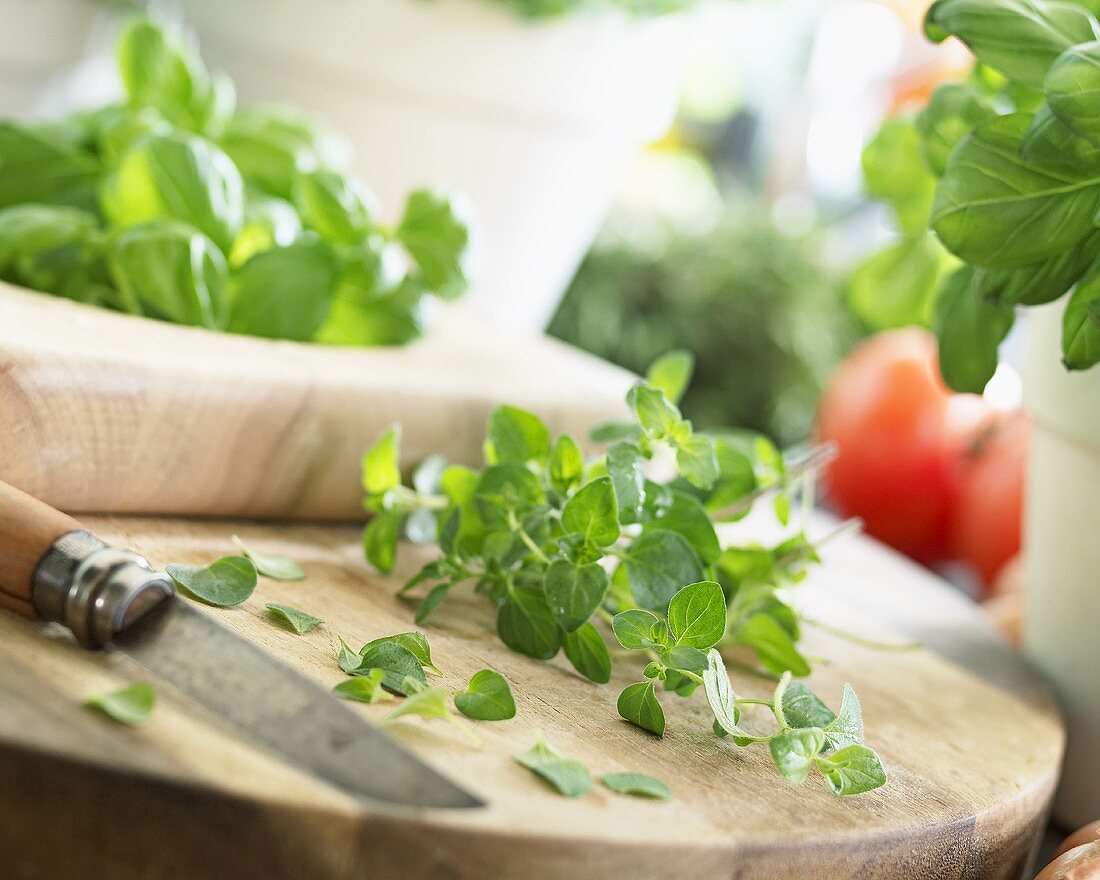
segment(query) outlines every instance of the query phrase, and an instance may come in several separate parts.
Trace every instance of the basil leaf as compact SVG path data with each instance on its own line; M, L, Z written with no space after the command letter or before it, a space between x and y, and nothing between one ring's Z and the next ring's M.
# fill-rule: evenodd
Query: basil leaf
M664 610L674 595L684 585L703 580L702 566L698 556L684 537L680 533L659 529L645 532L633 542L626 552L623 564L629 586L636 602L644 608Z
M1035 88L1041 88L1047 72L1057 57L1072 45L1096 39L1099 34L1095 19L1077 4L1039 0L937 0L927 10L924 26L926 35L934 42L941 42L952 34L966 44L980 61L1014 81Z
M294 184L301 170L317 168L344 168L349 163L351 148L347 142L323 128L297 110L288 106L266 104L243 108L235 113L219 143L223 150L230 156L245 178L267 193L288 200L292 199Z
M331 247L322 240L304 238L287 246L275 248L256 254L237 270L232 279L233 294L229 331L241 334L298 341L310 341L325 321L329 311L338 277L338 265Z
M692 485L705 490L711 488L719 477L720 471L713 440L705 435L695 434L676 442L676 462L681 475Z
M411 653L422 666L438 674L443 672L433 663L431 649L427 637L422 633L414 631L385 636L375 639L365 644L359 655L365 655L369 649L384 643L392 643L403 647Z
M763 613L757 613L748 619L736 632L734 642L753 649L764 668L776 675L787 671L798 677L810 674L809 664L796 648L791 636L773 617Z
M235 103L233 93L217 94L214 84L200 57L180 36L149 20L137 18L131 21L119 37L117 55L120 75L132 106L155 108L174 124L197 132L218 131L231 115Z
M881 787L888 781L888 777L880 759L874 751L862 745L851 745L830 755L820 756L816 759L817 766L824 776L830 788L835 794L843 796L859 794Z
M401 515L393 510L376 515L367 523L362 535L362 542L367 560L375 569L382 573L392 573L396 560L396 553L401 523Z
M539 736L534 746L528 750L514 755L515 761L540 777L566 797L580 797L592 789L592 777L586 767L578 762L566 758Z
M373 669L363 675L359 675L339 683L333 689L333 694L343 699L371 704L393 698L382 686L384 671L380 669Z
M359 181L339 172L328 169L315 169L298 175L293 185L293 200L305 225L333 244L354 245L363 241L372 229L372 215L376 210L374 195Z
M769 739L769 749L773 760L781 775L791 783L798 784L804 782L817 757L825 746L826 739L823 731L819 728L791 728L781 732Z
M408 694L408 687L406 682L410 680L421 683L426 683L426 677L422 665L414 654L404 646L393 641L381 640L379 642L365 646L359 656L359 665L349 674L362 675L376 669L383 670L382 684L389 691L404 696Z
M834 719L824 726L829 748L834 749L841 749L850 745L859 745L863 743L864 731L859 700L851 684L845 683L839 712Z
M1100 43L1095 40L1068 48L1056 59L1045 77L1043 89L1052 112L1071 129L1094 142L1100 142L1100 114L1097 107L1096 95L1100 90Z
M1100 204L1100 173L1093 169L1076 169L1042 164L1025 159L1019 151L1031 117L1025 114L1012 114L983 121L954 149L936 193L930 222L946 247L970 263L991 268L1016 268L1037 263L1070 248L1093 229L1093 219Z
M310 631L323 623L324 621L298 609L286 605L275 603L269 603L264 606L271 614L271 616L296 633L300 635Z
M588 621L575 630L563 633L562 646L566 657L579 674L596 683L607 683L611 676L611 661L605 642L592 624Z
M562 525L567 531L582 534L586 541L601 547L609 546L619 538L620 532L618 507L614 489L610 477L600 477L581 487L566 503L562 512Z
M936 182L921 160L921 140L914 122L902 117L894 117L886 122L863 151L861 160L865 189L870 196L890 204L903 231L910 233L926 228Z
M602 603L608 587L608 578L603 568L596 562L576 566L570 560L558 558L554 560L546 570L544 584L546 601L554 617L564 631L573 632L589 620Z
M233 540L244 556L252 561L260 575L276 580L287 581L296 581L305 579L305 572L299 564L288 557L274 554L261 554L250 551L239 537L234 535Z
M244 217L244 193L241 175L229 157L208 141L182 132L148 135L135 143L122 157L117 166L104 182L100 195L101 207L108 220L116 226L124 227L151 220L172 219L183 221L206 235L223 251L228 251L242 226Z
M0 122L0 207L27 203L67 205L93 211L97 205L96 190L102 168L93 155L62 140L42 127L24 126L11 122Z
M240 604L250 597L257 584L257 571L251 560L241 556L226 556L207 567L170 564L166 566L166 572L188 595L207 604L219 607L230 607Z
M381 495L401 485L401 477L399 465L399 455L401 435L401 425L394 424L384 431L364 455L362 463L362 484L367 493L373 495Z
M678 349L672 350L657 358L649 367L646 374L646 384L664 393L668 400L675 405L679 403L691 380L695 364L694 355L689 350Z
M471 209L462 199L427 190L418 190L411 193L407 201L404 213L395 234L412 256L427 287L443 299L453 299L465 291L470 279L475 259L475 248L471 234Z
M956 391L980 394L997 368L999 346L1016 320L1013 307L993 305L978 298L972 287L973 271L968 267L963 267L951 275L941 289L936 303L935 328L939 344L939 360L940 370L945 382Z
M551 484L556 491L563 495L582 479L584 467L584 460L580 448L574 440L567 435L561 435L554 441L550 451L548 468Z
M665 648L669 640L665 623L653 613L640 609L629 609L615 615L612 626L615 635L622 646L632 650Z
M607 469L615 491L619 512L620 521L625 524L637 522L643 507L645 479L641 452L634 443L615 443L608 448L606 458Z
M143 726L149 722L155 707L156 697L152 685L143 682L131 685L107 694L92 696L85 701L85 705L99 711L116 722L130 726Z
M796 728L826 728L836 720L837 716L809 687L800 682L790 682L783 693L781 704L784 717L789 725Z
M1093 304L1100 301L1100 268L1093 268L1077 286L1066 304L1062 324L1062 340L1063 362L1069 370L1088 369L1100 361L1100 327L1090 314Z
M666 783L650 775L634 772L609 773L601 778L601 782L608 788L618 793L661 800L668 800L671 796L671 791Z
M1092 265L1100 248L1100 230L1087 236L1073 248L1055 255L1040 263L1020 269L1010 270L976 269L973 276L972 287L977 296L996 305L1038 305L1053 301L1068 291Z
M534 414L512 406L502 406L495 409L490 417L487 435L488 447L491 451L490 460L494 462L512 462L522 464L533 462L540 464L547 462L550 450L550 435L544 423Z
M705 650L711 648L719 642L725 634L726 622L726 601L721 585L711 581L702 581L683 587L673 596L668 607L668 624L677 645L688 646Z
M847 299L850 308L868 328L875 331L910 325L930 326L936 292L946 270L956 262L930 232L922 230L904 236L895 244L873 254L853 270L848 282Z
M516 716L516 707L508 681L503 675L490 669L483 669L476 673L470 680L465 690L455 694L454 701L456 708L464 715L474 720L493 721L510 719Z
M617 701L617 708L621 717L635 725L662 737L665 727L665 717L661 706L655 695L653 680L630 685L621 692Z
M15 262L42 252L86 242L95 232L97 223L95 216L89 212L81 209L58 205L26 204L0 209L0 272L5 272Z
M510 590L498 611L496 625L498 635L505 644L514 651L537 659L548 660L556 654L561 646L562 632L540 591L524 587L518 587Z
M214 329L225 329L228 315L228 272L223 254L209 238L185 223L169 220L157 220L132 226L113 236L107 248L108 266L112 277L130 311L162 320Z
M663 529L676 532L686 538L705 565L712 565L718 560L722 552L713 523L702 503L695 497L679 491L673 491L670 505L654 513L653 517L644 524L643 530Z
M976 124L994 116L996 112L983 95L971 85L964 83L948 83L936 89L928 103L917 116L915 121L920 137L921 154L927 166L937 176L943 175L950 154L959 141L969 133Z

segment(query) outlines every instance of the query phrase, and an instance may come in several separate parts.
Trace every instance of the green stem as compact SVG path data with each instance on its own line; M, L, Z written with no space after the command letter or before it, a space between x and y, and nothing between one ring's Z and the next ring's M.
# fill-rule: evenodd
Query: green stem
M509 510L509 524L511 529L520 539L537 559L544 564L549 564L551 560L533 540L528 534L517 520L513 511Z
M908 642L888 643L860 636L807 615L799 615L802 622L838 638L843 639L851 643L874 650L900 652L915 650L922 648L922 644L918 642Z

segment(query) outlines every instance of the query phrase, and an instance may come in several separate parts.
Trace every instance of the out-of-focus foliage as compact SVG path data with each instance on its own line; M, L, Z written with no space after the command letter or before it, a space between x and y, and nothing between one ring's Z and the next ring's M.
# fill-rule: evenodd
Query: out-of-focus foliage
M696 375L682 402L683 413L699 427L734 425L764 431L785 445L807 438L821 385L833 366L860 334L844 306L838 274L824 262L818 236L788 237L778 229L762 207L749 204L730 208L710 231L690 235L667 227L662 236L647 236L644 245L607 234L585 259L548 329L554 335L641 374L657 356L673 348L687 348L696 355Z

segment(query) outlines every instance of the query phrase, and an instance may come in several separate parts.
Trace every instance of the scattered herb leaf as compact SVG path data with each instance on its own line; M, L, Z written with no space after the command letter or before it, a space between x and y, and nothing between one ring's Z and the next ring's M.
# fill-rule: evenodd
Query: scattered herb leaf
M293 607L277 603L269 603L264 606L271 613L271 617L300 635L304 634L324 623L324 621L307 613Z
M490 669L483 669L473 675L465 689L453 695L455 706L461 713L471 719L485 721L497 721L513 718L516 713L515 702L507 679L501 674Z
M230 607L242 603L251 596L257 584L257 571L252 561L242 556L226 556L207 567L170 564L166 566L166 571L188 595L207 604L219 607Z
M155 707L156 697L152 685L143 682L134 684L106 694L89 697L86 701L86 705L99 711L116 722L130 726L142 726L150 720Z

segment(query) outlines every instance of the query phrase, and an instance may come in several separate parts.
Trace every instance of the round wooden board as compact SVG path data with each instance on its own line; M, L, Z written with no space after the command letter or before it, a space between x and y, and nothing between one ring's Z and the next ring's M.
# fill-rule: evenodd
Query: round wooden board
M988 631L973 606L934 578L868 540L855 537L830 545L824 567L798 589L816 616L887 640L906 630L937 650L875 651L816 631L807 635L807 652L823 658L809 682L834 707L847 680L861 695L868 741L882 755L891 776L887 788L863 796L836 799L817 778L798 788L781 781L762 749L739 750L713 736L704 698L662 697L669 724L661 740L619 720L614 705L621 686L641 676L633 658L617 661L614 681L598 687L575 676L562 658L545 664L511 653L496 640L485 599L461 594L448 602L426 627L445 688L458 689L483 666L498 669L512 681L519 712L510 722L477 724L480 749L444 722L400 721L388 728L407 747L489 802L484 810L405 813L372 809L231 737L164 685L153 722L137 730L112 725L79 705L84 696L144 676L122 656L83 652L59 631L0 615L0 789L3 793L0 852L6 878L144 879L214 877L331 880L629 877L761 880L1020 878L1044 825L1064 743L1061 722L1047 694L1013 654ZM305 564L310 577L296 584L265 580L242 607L209 613L328 687L344 678L335 662L338 633L354 644L411 628L412 608L393 591L425 554L405 547L397 576L383 579L365 571L355 528L270 526L246 523L111 518L88 521L104 538L131 546L157 563L206 563L233 550L234 532L258 551L287 553ZM584 762L597 775L629 769L657 775L671 784L673 799L658 803L617 795L600 786L579 800L559 797L511 759L532 744L539 731L564 754ZM326 626L300 637L268 621L263 604L282 601L324 618ZM769 683L733 672L739 693L765 696ZM393 705L358 706L357 710L375 719Z

